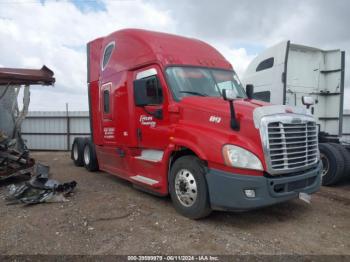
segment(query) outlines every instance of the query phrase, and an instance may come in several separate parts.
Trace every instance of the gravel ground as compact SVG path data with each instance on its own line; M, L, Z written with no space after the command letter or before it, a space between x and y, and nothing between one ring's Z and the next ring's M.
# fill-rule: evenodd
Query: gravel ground
M44 204L31 206L13 205L7 206L4 200L5 187L0 187L0 255L19 254L188 254L339 254L350 254L350 183L336 187L325 188L313 195L311 204L296 200L259 210L242 213L214 212L210 217L199 221L189 220L176 213L169 198L159 198L134 189L129 183L103 172L90 173L83 168L75 167L71 161L68 153L37 152L32 155L39 161L51 166L52 177L62 182L75 180L79 183L69 202Z

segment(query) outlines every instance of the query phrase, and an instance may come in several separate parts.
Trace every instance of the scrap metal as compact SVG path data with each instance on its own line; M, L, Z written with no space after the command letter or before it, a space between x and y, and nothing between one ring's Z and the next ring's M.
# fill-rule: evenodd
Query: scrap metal
M21 135L21 126L23 121L27 115L30 101L30 85L53 85L55 81L54 74L50 69L44 66L40 70L30 69L6 68L0 68L0 182L14 176L26 174L32 174L35 161L30 155L29 151ZM23 105L21 110L19 109L18 98L20 91L23 86Z
M17 204L21 203L26 204L37 204L47 202L64 202L69 201L65 198L70 195L76 186L77 185L76 181L72 181L67 183L61 183L55 180L49 178L49 167L41 164L36 164L33 171L34 175L30 180L19 185L15 185L13 184L8 187L9 191L6 200L11 204Z

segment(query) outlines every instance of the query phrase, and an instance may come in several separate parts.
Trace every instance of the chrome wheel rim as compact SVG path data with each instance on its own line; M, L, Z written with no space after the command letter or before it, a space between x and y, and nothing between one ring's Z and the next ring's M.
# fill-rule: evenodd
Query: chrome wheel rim
M323 177L328 173L329 169L329 161L327 157L323 154L321 152L320 157L320 158L322 162L323 168L322 167L321 177Z
M84 161L86 165L89 165L90 161L90 154L89 150L90 152L89 146L85 146L84 151Z
M197 184L195 179L193 175L189 170L185 169L182 169L176 174L175 179L175 191L177 198L183 206L189 207L192 206L195 202L197 198Z
M78 148L77 144L74 144L73 147L73 156L74 160L78 160Z

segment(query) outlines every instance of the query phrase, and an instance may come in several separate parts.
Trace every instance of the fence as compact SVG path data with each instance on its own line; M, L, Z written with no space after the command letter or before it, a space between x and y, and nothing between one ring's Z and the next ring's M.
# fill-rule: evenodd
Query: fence
M89 136L90 132L89 113L86 111L55 112L43 111L33 111L28 114L22 125L22 133L23 137L27 142L29 149L36 150L70 150L71 145L75 137L80 136ZM345 141L350 141L350 110L346 110L344 113L343 124L343 132Z
M80 136L89 136L90 132L89 113L86 111L55 112L43 111L31 111L22 124L22 135L26 142L29 149L34 150L70 150L71 145L75 137Z

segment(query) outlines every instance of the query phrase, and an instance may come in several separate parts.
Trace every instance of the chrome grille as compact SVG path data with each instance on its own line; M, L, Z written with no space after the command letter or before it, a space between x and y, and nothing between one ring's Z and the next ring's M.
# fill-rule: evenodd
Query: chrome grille
M265 144L264 148L265 154L265 159L267 163L270 174L286 173L302 169L314 164L318 161L318 137L316 124L312 118L308 117L285 117L281 116L276 119L272 117L265 119L265 125L263 125L264 130L261 134L268 138L265 138Z

